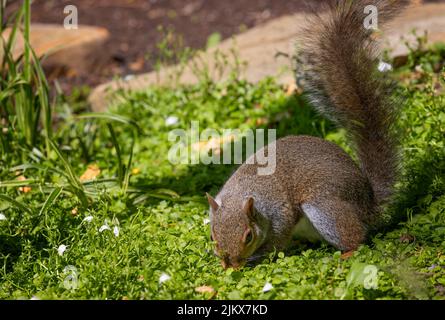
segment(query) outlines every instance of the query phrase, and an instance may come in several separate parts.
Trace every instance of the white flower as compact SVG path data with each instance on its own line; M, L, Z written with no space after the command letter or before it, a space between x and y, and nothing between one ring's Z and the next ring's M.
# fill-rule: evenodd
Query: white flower
M162 273L159 279L159 283L161 284L171 279L171 276L167 275L169 274L163 273Z
M267 282L264 286L262 290L263 293L264 291L264 293L269 291L273 289L273 287L271 283Z
M6 216L5 215L0 213L0 221L3 221L7 220Z
M131 74L127 74L129 75L126 75L123 79L125 82L130 81L135 78L135 76Z
M206 225L210 223L210 219L206 218L203 220L204 225Z
M30 300L40 300L40 298L36 296L32 296Z
M173 116L169 116L166 120L165 123L167 126L171 126L177 124L179 120L178 117Z
M93 219L93 216L88 216L84 218L83 221L84 222L90 223Z
M116 238L117 237L119 236L119 229L116 225L113 229L113 232Z
M102 225L99 229L100 234L101 233L106 230L111 230L111 228L106 224Z
M378 66L378 70L381 72L385 72L390 71L393 69L392 65L383 61L381 61Z
M67 246L62 244L62 245L59 246L57 250L58 254L61 256L63 255L67 248Z

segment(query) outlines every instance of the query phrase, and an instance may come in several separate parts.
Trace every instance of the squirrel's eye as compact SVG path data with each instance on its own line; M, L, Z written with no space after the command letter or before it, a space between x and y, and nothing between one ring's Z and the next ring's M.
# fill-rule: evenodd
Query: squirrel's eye
M250 244L253 240L253 232L252 234L251 230L247 230L246 233L245 238L245 242L246 244Z

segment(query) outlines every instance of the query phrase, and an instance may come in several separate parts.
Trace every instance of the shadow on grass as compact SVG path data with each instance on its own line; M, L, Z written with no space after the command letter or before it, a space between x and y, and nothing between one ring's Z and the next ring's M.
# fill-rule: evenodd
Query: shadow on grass
M445 164L437 168L437 160L431 158L428 153L425 153L423 157L416 162L415 165L411 165L407 170L405 174L408 180L407 184L399 190L397 195L393 203L390 207L390 212L393 212L391 221L380 231L389 231L393 229L401 222L407 220L407 212L409 209L413 209L412 214L417 214L421 209L421 200L427 196L431 196L431 199L441 196L439 189L435 192L431 190L436 178L445 176Z
M179 176L168 176L163 178L155 185L148 181L143 180L138 183L139 187L164 188L173 190L182 196L195 196L198 202L206 203L205 194L207 192L213 195L217 194L231 174L237 169L238 165L209 165L200 164L196 165L189 165L184 173ZM292 96L273 114L269 114L267 125L257 127L252 129L269 129L273 128L277 130L277 138L289 135L309 135L323 138L335 129L334 125L317 114L302 96ZM407 168L406 176L409 180L405 187L400 190L396 199L388 211L393 213L390 222L383 225L379 225L377 229L371 231L370 237L377 232L387 232L395 229L398 223L406 220L406 210L412 208L417 208L419 199L428 195L428 190L433 183L434 177L445 174L445 170L434 165L434 160L428 158L428 152L415 164ZM155 203L161 201L152 198L151 202ZM310 247L317 246L309 243ZM299 251L301 246L297 246Z
M310 135L319 137L323 137L329 132L333 130L334 126L320 116L307 104L302 96L293 96L288 98L278 111L268 116L267 125L259 126L251 129L276 129L277 138L292 135ZM160 182L155 185L148 181L141 180L137 185L140 188L148 187L153 188L164 188L173 190L182 196L202 195L204 201L205 192L216 194L233 172L237 169L238 165L209 164L211 165L198 164L196 165L189 165L185 173L179 176L172 176L164 177ZM246 159L245 152L242 159Z
M7 273L12 271L13 266L20 256L22 252L22 239L16 236L4 235L0 235L0 257L3 261L2 262L4 270Z

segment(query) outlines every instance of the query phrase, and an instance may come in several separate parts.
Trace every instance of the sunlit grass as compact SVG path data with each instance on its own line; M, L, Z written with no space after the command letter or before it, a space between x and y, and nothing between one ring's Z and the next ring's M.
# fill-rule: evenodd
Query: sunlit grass
M235 167L219 165L173 165L166 158L172 143L167 140L171 129L189 129L191 121L199 121L201 128L234 129L276 128L278 135L307 134L322 137L335 142L348 150L344 133L314 113L300 95L290 95L271 78L255 84L233 78L223 84L204 81L194 86L173 88L148 88L144 91L124 93L110 112L102 114L75 113L72 98L60 99L50 108L47 82L30 47L21 58L15 59L10 54L11 43L7 41L1 71L0 230L0 299L32 298L54 299L373 299L444 298L445 284L445 111L445 96L438 72L432 66L445 59L441 50L422 54L412 53L410 65L399 72L411 75L419 64L425 70L420 77L407 78L399 88L405 97L399 126L402 132L403 176L398 186L399 194L394 204L387 210L389 224L346 260L332 246L295 243L289 251L274 254L256 266L224 271L214 255L210 239L205 192L216 193ZM26 35L29 23L29 4L26 0L13 25L13 33L21 29Z

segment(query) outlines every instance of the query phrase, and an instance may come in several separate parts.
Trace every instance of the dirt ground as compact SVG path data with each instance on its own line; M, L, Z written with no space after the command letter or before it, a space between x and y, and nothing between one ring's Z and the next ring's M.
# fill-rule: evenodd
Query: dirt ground
M78 8L79 18L79 24L100 26L108 29L112 35L100 54L107 58L106 67L94 70L87 76L66 77L59 79L63 89L68 91L73 86L84 84L93 86L106 81L117 75L137 74L153 70L153 63L156 59L156 45L161 39L162 35L157 27L170 28L183 37L185 45L194 48L201 48L205 46L210 35L217 32L224 39L239 32L280 16L297 12L305 9L304 0L147 0L34 0L32 6L32 22L62 24L65 17L63 10L66 5L72 4ZM22 1L8 1L7 12L13 10ZM327 0L311 0L311 5L315 6ZM432 0L423 2L444 2L445 0Z

